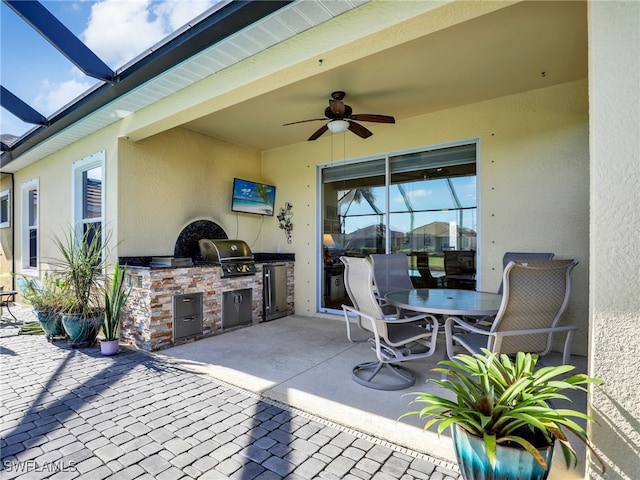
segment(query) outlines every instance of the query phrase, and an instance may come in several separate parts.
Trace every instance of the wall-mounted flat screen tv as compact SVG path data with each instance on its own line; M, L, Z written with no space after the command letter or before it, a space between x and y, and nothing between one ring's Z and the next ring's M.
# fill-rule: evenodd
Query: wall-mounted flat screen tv
M233 185L233 190L231 210L235 212L247 213L272 216L274 213L275 195L276 187L271 185L235 178Z

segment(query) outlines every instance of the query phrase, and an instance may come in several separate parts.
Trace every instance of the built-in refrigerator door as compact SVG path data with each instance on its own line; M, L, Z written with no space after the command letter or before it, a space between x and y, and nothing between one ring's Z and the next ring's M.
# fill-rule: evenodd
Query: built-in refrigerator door
M266 321L285 316L288 314L287 297L287 280L286 265L282 264L276 264L272 265L264 265L263 273L264 277L263 291L264 293L264 320Z

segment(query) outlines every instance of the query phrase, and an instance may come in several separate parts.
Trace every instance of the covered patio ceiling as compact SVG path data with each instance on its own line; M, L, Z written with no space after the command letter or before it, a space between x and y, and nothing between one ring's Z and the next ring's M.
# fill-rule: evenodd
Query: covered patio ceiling
M317 72L302 80L184 123L184 127L233 142L263 150L305 141L323 122L312 122L282 127L284 123L321 117L333 90L346 90L345 102L353 107L354 113L369 113L393 115L399 123L406 118L508 95L587 78L587 2L533 2L519 3L396 46L334 68L323 68L318 57ZM363 123L375 133L397 126ZM331 61L332 51L323 62Z
M310 122L284 127L284 123L322 117L332 90L347 91L345 102L353 107L353 112L393 115L398 123L407 118L453 107L587 78L587 5L584 1L550 2L488 2L484 16L469 15L469 21L451 21L451 26L444 28L450 12L458 8L457 19L468 6L467 2L452 2L424 9L414 37L404 42L393 42L394 25L385 30L390 46L377 44L375 14L385 2L351 2L348 11L337 14L256 54L269 53L269 48L288 48L286 62L297 73L261 89L259 78L234 90L200 90L202 95L192 95L188 105L179 97L193 85L206 83L220 75L215 73L205 78L184 79L183 73L200 69L204 60L221 57L249 33L241 32L224 45L214 45L173 69L159 74L141 87L89 113L50 137L26 145L16 158L2 158L3 171L14 171L125 117L121 134L134 142L178 126L262 151L305 141L323 122ZM316 48L318 55L309 59L295 50L296 42L302 42L316 31L333 35ZM145 108L166 98L173 101L167 113L161 116L145 115ZM286 21L287 9L254 23L258 29L278 15L281 23ZM376 135L399 126L364 123ZM219 73L230 75L234 67L254 60L249 59L223 68ZM293 2L302 8L307 2Z

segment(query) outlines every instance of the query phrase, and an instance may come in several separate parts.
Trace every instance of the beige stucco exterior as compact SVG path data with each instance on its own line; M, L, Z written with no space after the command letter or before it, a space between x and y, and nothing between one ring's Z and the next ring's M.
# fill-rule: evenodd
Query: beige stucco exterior
M345 151L347 159L469 139L479 139L479 165L478 166L480 215L479 243L480 289L495 292L500 282L502 255L509 250L554 251L558 257L576 258L582 263L574 272L575 289L566 319L582 326L575 343L575 353L587 354L588 256L588 109L586 80L483 102L406 120L385 129L383 136L372 136L367 143L352 141L350 137L333 141L334 153L331 152L331 138L316 141L313 145L301 143L263 153L265 172L278 172L278 203L289 200L294 206L294 248L297 258L314 259L320 254L315 221L317 217L315 199L316 163L341 162ZM297 285L305 288L296 289L296 308L301 313L312 316L316 310L316 290ZM296 278L314 278L315 262L305 261L296 265ZM273 248L283 235L272 228L265 230L265 246Z
M640 2L589 2L589 78L471 104L401 120L364 142L326 136L315 142L300 142L263 152L197 133L177 125L200 114L198 103L223 106L252 96L248 86L256 68L272 65L259 87L266 90L306 75L305 64L288 65L279 48L265 54L247 66L240 66L183 92L176 98L154 105L136 116L99 131L14 174L16 232L21 232L19 191L23 183L38 177L40 192L40 259L56 254L48 238L63 231L64 224L71 221L72 163L96 152L105 151L105 220L113 232L112 253L119 256L171 255L177 234L191 221L205 217L221 225L229 236L245 239L255 252L281 251L295 253L295 313L325 317L317 312L319 242L317 192L317 165L419 147L427 147L465 140L478 141L479 219L479 269L481 290L495 290L500 282L501 256L507 250L554 251L558 257L576 258L581 262L574 272L574 290L565 322L579 325L573 352L590 358L590 373L605 379L605 386L591 393L590 408L601 424L592 431L595 443L609 467L606 475L588 467L587 478L632 479L640 470L640 383L637 364L640 353L637 330L640 323L640 256L637 247L640 230L639 193L640 111ZM293 205L293 242L288 245L276 218L234 214L230 210L231 185L235 176L277 185L276 210L288 202ZM433 27L491 8L492 2L477 2L472 9L453 8L427 23ZM5 274L11 267L11 230L2 228L0 266ZM398 40L385 33L377 44L369 38L350 53L354 58ZM427 15L425 5L410 13L404 36L416 35L418 22L410 18ZM307 56L330 47L306 37ZM22 247L19 240L15 243L16 272L21 273ZM335 61L348 61L346 52L336 49ZM11 178L2 177L0 191L10 188ZM0 277L1 284L10 285L9 276Z
M590 140L590 253L591 257L590 282L590 372L606 380L604 387L591 391L590 405L599 425L592 427L592 436L610 470L602 476L595 468L590 474L590 478L634 479L640 474L640 369L638 365L640 346L638 331L640 324L640 256L638 249L640 234L640 172L640 2L590 2L589 56Z

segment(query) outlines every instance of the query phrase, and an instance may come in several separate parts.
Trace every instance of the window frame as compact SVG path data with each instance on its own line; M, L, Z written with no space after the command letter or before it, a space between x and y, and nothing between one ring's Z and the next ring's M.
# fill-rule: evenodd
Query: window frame
M21 188L21 203L22 207L21 216L21 265L23 271L38 271L40 263L40 246L39 223L40 211L39 178L35 178L22 183ZM30 192L35 191L37 201L35 214L33 215L34 219L34 225L30 224L31 213ZM31 250L31 237L32 231L35 231L35 265L31 264L32 253Z
M104 241L105 207L105 151L103 150L78 160L72 164L72 193L73 223L75 226L77 236L82 237L85 225L90 224L99 224L101 235L101 241ZM85 194L83 177L84 173L96 168L100 166L101 172L100 215L97 217L84 217L84 211L85 203L86 199Z
M2 210L0 207L0 228L9 228L11 225L11 207L12 209L11 200L11 191L12 190L8 189L0 192L0 206L4 202L6 202L6 218L2 219Z

